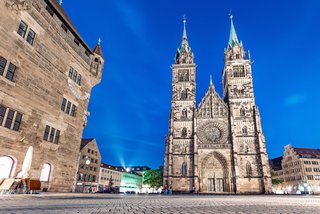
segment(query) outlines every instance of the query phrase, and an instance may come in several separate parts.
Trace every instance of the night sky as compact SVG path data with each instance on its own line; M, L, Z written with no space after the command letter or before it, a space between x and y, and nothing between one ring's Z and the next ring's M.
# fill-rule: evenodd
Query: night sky
M283 154L283 147L289 143L296 147L320 148L320 112L319 107L320 51L320 1L316 0L303 1L279 0L260 1L214 0L163 0L159 1L147 0L102 0L78 1L64 0L62 5L84 39L93 48L101 36L105 67L101 83L93 88L89 108L91 114L83 138L96 138L104 162L115 165L147 165L154 168L163 165L163 159L165 136L168 130L168 121L171 102L171 68L176 50L180 43L183 29L182 17L186 13L188 40L194 52L197 66L197 104L202 99L209 85L209 75L213 74L213 82L217 91L222 95L221 76L223 65L223 53L228 41L230 26L229 12L231 8L238 37L243 42L245 49L251 51L251 58L254 62L252 66L256 101L261 113L263 129L267 142L269 157L273 158Z

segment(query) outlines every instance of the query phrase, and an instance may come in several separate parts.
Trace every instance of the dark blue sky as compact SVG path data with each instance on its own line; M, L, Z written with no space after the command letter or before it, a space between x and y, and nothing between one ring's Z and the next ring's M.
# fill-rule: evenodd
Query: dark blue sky
M93 137L97 139L104 162L115 165L148 165L154 168L163 164L163 157L165 137L168 129L168 121L171 98L171 65L182 35L182 15L187 14L187 32L189 41L194 53L197 66L197 102L201 99L208 87L210 74L213 74L213 82L218 92L222 94L221 73L223 66L223 51L227 44L230 26L229 13L231 8L234 16L234 22L239 39L243 41L245 49L251 51L251 57L254 62L253 67L254 85L256 100L261 112L263 129L266 137L269 157L273 158L282 155L284 146L289 143L296 147L320 148L320 113L319 109L320 51L320 0L301 1L283 0L255 1L193 0L163 0L159 1L145 0L102 0L78 1L64 0L63 7L87 43L93 47L101 36L103 52L106 61L102 82L93 89L89 107L90 115L88 125L84 132L84 137Z

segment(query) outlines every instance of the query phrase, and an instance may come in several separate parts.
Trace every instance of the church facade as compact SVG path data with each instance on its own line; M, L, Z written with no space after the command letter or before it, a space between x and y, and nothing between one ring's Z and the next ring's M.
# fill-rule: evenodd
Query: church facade
M170 186L174 192L189 192L193 190L197 192L228 193L266 193L270 191L271 185L271 178L265 139L262 129L259 111L255 103L251 65L250 52L245 52L242 42L238 40L231 16L231 24L230 35L227 47L224 52L224 66L222 75L223 91L223 98L217 93L211 80L207 91L198 106L196 102L196 65L194 61L194 55L187 38L185 18L182 40L175 57L175 62L172 66L172 99L168 134L166 138L164 164L164 185Z

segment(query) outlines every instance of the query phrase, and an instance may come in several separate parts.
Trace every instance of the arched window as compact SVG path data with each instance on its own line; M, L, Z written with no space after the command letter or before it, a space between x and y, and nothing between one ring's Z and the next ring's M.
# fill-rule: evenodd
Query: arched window
M245 135L249 134L248 133L247 128L245 125L242 129L242 133Z
M245 116L245 108L243 107L241 107L240 112L240 116Z
M246 168L246 176L250 178L252 177L252 168L250 163L248 162L247 161Z
M185 126L182 130L181 137L186 137L187 135L187 128Z
M47 163L45 163L42 168L40 176L40 181L47 182L49 181L51 170L51 165Z
M179 75L179 80L180 82L184 81L184 78L183 73L180 72Z
M182 165L181 172L182 176L187 176L187 165L184 161Z
M182 116L180 117L184 118L187 118L187 109L184 108L182 111Z
M0 179L10 178L11 173L13 168L14 162L14 161L11 157L7 156L4 156L0 157Z
M187 98L187 90L182 90L181 95L181 100L186 100Z
M189 72L187 70L184 75L184 81L189 81Z

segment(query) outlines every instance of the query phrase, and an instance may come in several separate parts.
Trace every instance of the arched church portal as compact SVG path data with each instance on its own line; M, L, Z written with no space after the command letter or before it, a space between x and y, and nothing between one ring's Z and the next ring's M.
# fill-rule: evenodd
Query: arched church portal
M229 168L227 162L225 158L221 153L217 152L212 152L206 156L203 160L201 164L200 180L200 191L203 192L221 193L222 192L230 192L230 187Z

